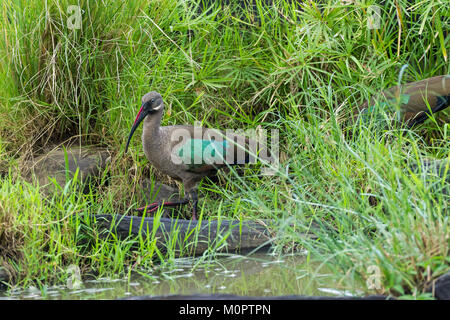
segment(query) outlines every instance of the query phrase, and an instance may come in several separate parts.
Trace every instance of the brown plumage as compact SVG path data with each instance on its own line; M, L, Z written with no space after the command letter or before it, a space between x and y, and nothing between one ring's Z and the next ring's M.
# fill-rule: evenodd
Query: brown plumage
M145 155L149 161L155 168L173 178L182 181L186 197L178 202L167 202L163 205L178 205L193 202L193 219L196 219L197 209L197 184L203 177L215 175L219 169L231 165L240 165L255 161L255 155L268 162L273 162L273 158L264 146L257 146L260 148L255 150L256 141L243 136L233 135L234 142L224 138L225 134L220 131L201 127L197 128L188 125L160 126L163 114L164 103L160 93L152 91L143 96L141 107L131 130L126 147L127 152L129 143L134 132L142 121L144 121L143 127L142 140ZM154 211L160 204L152 204L148 208Z
M370 103L366 102L356 112L361 114L371 112L377 105L382 107L387 106L395 106L399 101L400 105L400 117L411 126L424 122L428 117L430 113L434 113L446 109L450 104L450 75L445 75L441 76L437 76L419 81L409 83L399 86L395 86L385 90L371 98ZM428 109L428 104L431 110Z

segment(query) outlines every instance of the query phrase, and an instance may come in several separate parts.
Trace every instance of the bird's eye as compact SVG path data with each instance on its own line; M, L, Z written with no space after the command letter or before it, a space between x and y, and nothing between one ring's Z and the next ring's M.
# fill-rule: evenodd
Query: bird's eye
M151 103L154 103L154 99L151 99Z

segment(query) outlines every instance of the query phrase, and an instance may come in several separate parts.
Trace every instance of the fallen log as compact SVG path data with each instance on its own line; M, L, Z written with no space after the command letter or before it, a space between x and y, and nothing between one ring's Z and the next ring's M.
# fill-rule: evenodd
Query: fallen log
M212 220L188 220L165 218L156 219L147 217L141 217L121 215L95 215L95 220L94 224L99 231L100 237L106 237L113 235L120 239L125 239L129 237L141 237L145 240L149 240L156 241L157 248L162 252L167 252L168 249L173 250L176 256L187 255L193 256L200 255L208 249L213 248L220 252L247 252L251 250L269 250L272 241L272 237L269 230L269 222L265 221Z

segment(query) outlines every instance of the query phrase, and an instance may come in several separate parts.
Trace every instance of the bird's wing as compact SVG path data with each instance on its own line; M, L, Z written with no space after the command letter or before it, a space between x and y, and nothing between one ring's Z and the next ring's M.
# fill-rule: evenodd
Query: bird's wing
M178 138L172 139L172 151L186 167L186 170L197 173L203 173L211 171L215 171L227 165L240 165L248 163L256 163L257 158L261 158L267 161L272 160L272 157L265 146L250 138L238 134L211 129L203 128L198 132L194 132L194 127L186 126L174 126L172 130L178 130Z
M370 113L379 108L386 110L395 106L399 101L401 113L406 121L412 120L413 124L423 122L429 113L428 104L433 113L443 110L450 105L450 75L438 76L402 85L401 87L397 86L392 87L383 91L379 94L373 97L369 103L365 103L360 107L360 111Z

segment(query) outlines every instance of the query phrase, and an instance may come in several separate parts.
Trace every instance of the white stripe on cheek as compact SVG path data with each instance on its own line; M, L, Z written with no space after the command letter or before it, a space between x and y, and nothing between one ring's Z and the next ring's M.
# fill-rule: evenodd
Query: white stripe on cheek
M153 108L153 110L157 110L161 109L161 108L163 104L162 101L157 107Z

